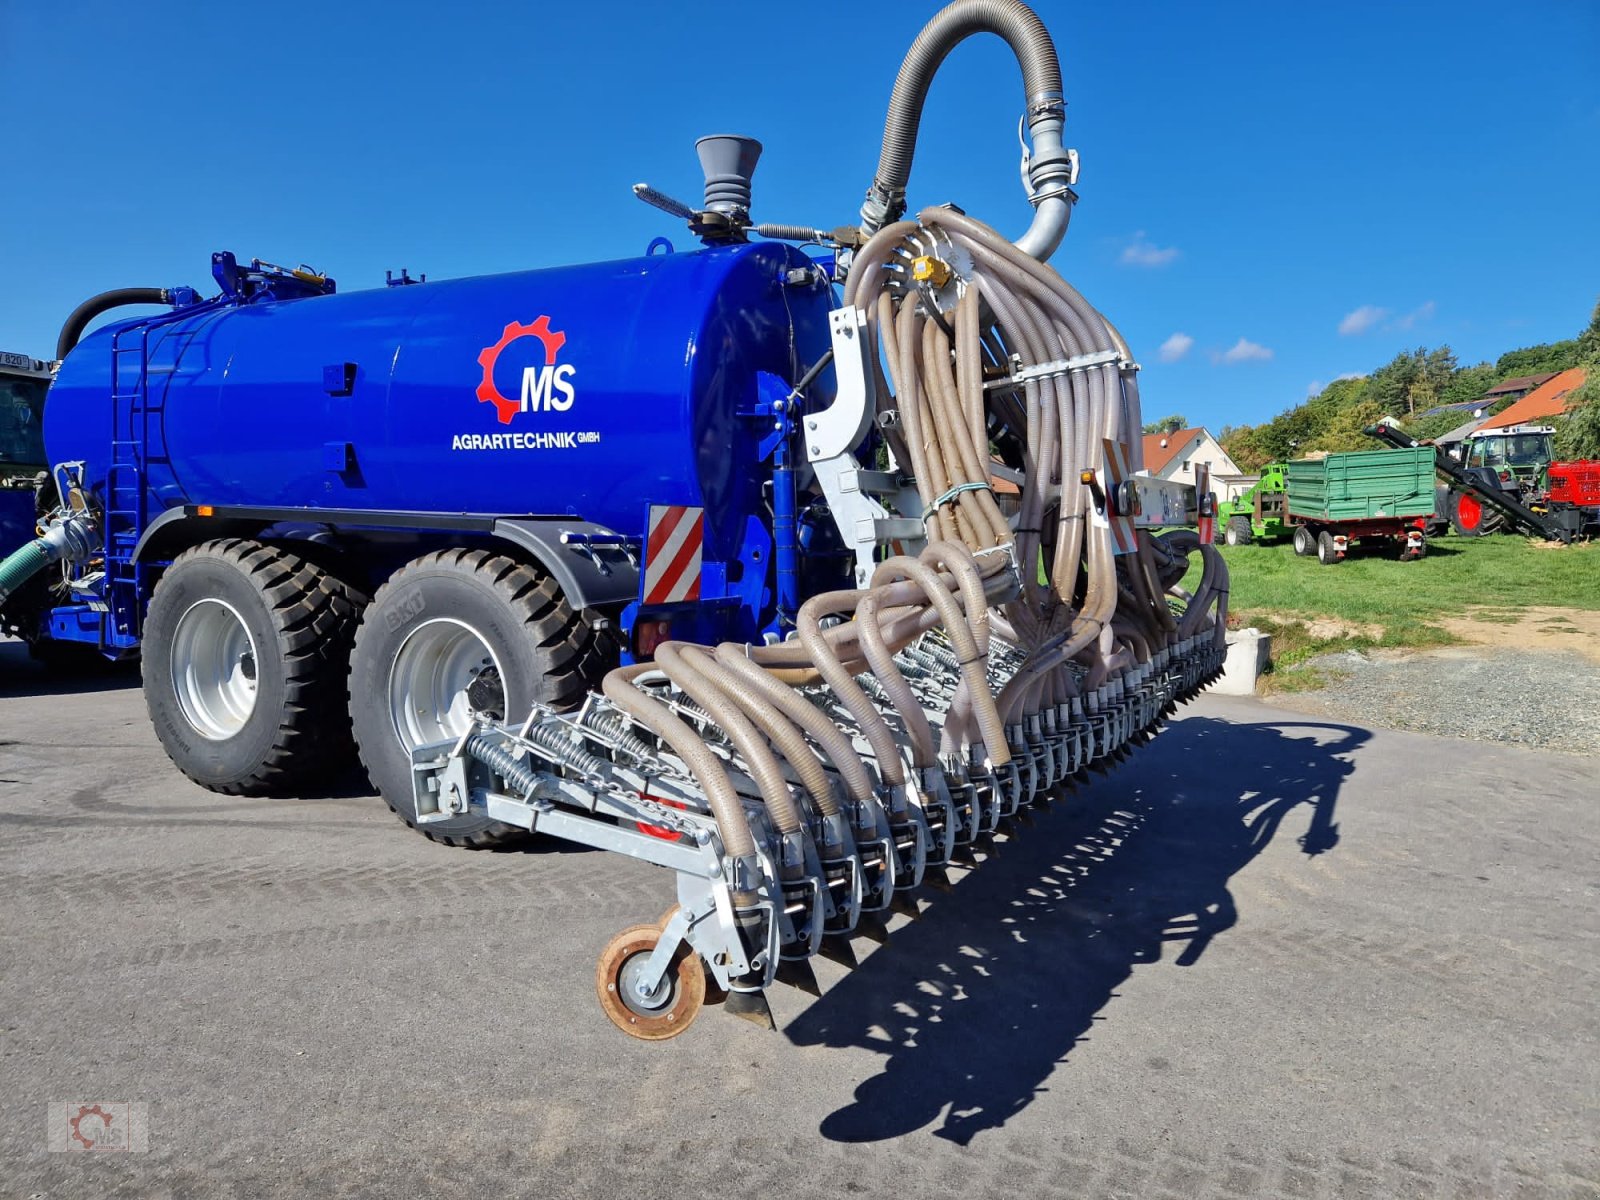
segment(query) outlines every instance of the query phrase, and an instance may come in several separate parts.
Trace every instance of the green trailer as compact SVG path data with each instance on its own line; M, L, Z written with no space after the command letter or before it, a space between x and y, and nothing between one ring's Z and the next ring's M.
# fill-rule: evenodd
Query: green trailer
M1435 516L1435 457L1431 446L1337 453L1318 459L1295 460L1286 465L1286 508L1297 554L1314 554L1327 566L1344 558L1351 544L1397 546L1402 560L1420 559L1426 551L1426 529Z

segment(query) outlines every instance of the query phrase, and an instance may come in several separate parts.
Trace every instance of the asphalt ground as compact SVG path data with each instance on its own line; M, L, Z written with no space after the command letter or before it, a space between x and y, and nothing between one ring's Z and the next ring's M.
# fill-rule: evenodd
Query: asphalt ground
M673 895L665 872L595 851L475 853L443 849L408 831L356 783L332 779L323 798L263 801L218 797L187 783L166 763L129 677L51 684L10 643L0 658L0 1196L72 1200L105 1196L667 1196L1362 1197L1600 1197L1600 840L1594 819L1600 758L1385 731L1234 699L1202 698L1126 765L1043 814L947 892L934 892L852 971L821 961L822 998L775 987L776 1033L710 1008L677 1040L647 1045L620 1035L594 1002L594 957L616 930L657 918ZM146 1105L147 1153L60 1153L47 1150L49 1105L68 1100Z

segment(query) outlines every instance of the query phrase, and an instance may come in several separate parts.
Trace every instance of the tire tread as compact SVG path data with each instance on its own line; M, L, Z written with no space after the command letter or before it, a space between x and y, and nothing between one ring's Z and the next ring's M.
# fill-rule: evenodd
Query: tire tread
M427 553L405 565L380 587L374 597L374 612L382 611L385 600L397 590L406 586L416 574L441 569L473 575L489 585L516 617L527 637L550 659L545 702L560 711L576 708L609 666L602 641L580 613L573 610L553 578L537 568L492 550L456 548ZM412 828L440 844L480 850L527 841L527 831L499 824L476 834L444 834L416 822L414 816L385 798L391 810Z
M180 553L167 569L167 576L184 563L207 557L219 558L237 568L260 592L278 634L286 680L283 716L271 745L258 767L245 778L223 784L206 783L177 762L183 774L220 794L249 796L279 794L290 784L319 770L344 768L353 749L345 701L350 646L363 599L342 582L287 549L251 539L233 537L202 543ZM159 603L159 582L151 606Z

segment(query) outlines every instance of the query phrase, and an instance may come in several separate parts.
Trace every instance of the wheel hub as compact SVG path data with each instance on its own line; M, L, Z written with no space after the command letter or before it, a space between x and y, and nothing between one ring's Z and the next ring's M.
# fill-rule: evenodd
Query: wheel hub
M646 970L652 954L644 952L633 954L624 964L619 972L617 988L618 997L627 1008L640 1015L653 1016L669 1004L674 989L671 970L661 976L652 989L642 985Z
M258 663L256 647L239 611L225 601L209 598L192 604L178 619L171 638L170 663L172 688L183 714L195 731L208 740L221 741L234 737L243 729L255 710L258 690Z
M476 629L455 618L436 618L413 628L397 653L388 678L389 705L395 734L408 749L461 737L475 721L504 720L507 705L502 670L486 641Z

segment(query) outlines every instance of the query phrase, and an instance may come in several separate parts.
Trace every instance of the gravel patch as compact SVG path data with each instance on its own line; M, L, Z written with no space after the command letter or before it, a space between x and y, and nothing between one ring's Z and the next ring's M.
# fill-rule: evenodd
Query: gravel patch
M1330 683L1315 692L1279 693L1267 698L1274 705L1383 727L1577 754L1600 755L1600 665L1572 653L1492 647L1454 647L1418 653L1349 651L1316 657L1304 665L1320 670Z

